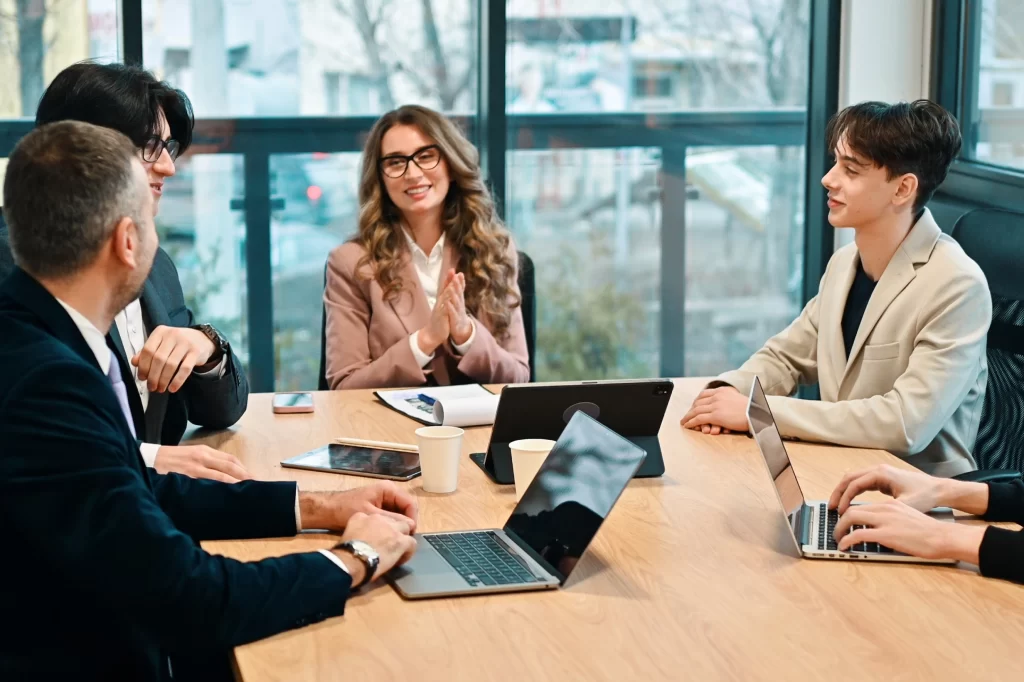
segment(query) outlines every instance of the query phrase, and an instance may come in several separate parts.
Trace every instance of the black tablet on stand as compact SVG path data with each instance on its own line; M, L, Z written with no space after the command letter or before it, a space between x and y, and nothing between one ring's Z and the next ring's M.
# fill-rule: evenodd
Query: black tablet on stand
M506 386L502 391L487 453L473 453L470 457L495 483L514 484L509 443L520 439L537 438L557 440L565 426L576 411L582 411L645 450L647 455L635 477L655 477L663 475L665 471L658 435L674 386L670 380L650 380L596 381L549 384L519 384Z

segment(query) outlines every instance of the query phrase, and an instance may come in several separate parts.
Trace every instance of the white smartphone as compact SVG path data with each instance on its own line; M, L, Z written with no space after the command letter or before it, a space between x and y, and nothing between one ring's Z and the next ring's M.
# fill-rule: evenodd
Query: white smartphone
M314 409L313 397L311 393L305 392L298 392L294 393L278 393L274 395L273 402L273 412L282 414L297 413L312 413Z

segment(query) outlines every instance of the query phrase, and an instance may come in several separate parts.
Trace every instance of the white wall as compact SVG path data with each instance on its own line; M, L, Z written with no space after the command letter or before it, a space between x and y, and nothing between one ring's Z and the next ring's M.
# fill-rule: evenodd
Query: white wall
M928 97L932 22L932 0L843 0L842 16L839 108L867 100L896 101ZM853 230L839 229L836 236L836 249L853 240Z

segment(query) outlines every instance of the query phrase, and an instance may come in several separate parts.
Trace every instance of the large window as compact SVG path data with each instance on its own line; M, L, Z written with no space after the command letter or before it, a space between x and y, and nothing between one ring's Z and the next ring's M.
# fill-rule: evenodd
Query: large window
M969 125L965 156L986 163L1024 170L1024 3L1020 0L980 0L980 5L972 17L980 17L974 34L972 53L967 63L970 71L968 82L974 85L965 95L965 112Z
M451 115L480 147L498 205L517 243L536 263L538 380L711 374L737 365L796 315L805 299L804 284L819 278L817 257L808 255L804 200L807 114L812 16L838 17L838 2L810 0L166 0L0 0L0 129L0 160L28 128L40 94L58 70L81 58L126 59L143 65L189 94L197 116L194 144L166 185L157 223L163 246L176 262L188 304L199 319L221 327L239 352L255 391L313 389L318 383L324 265L329 251L357 230L359 169L364 136L380 114L402 103L421 103ZM1021 91L996 79L988 90L994 106L1016 105ZM504 117L492 114L504 100Z
M535 260L538 303L537 376L539 380L713 374L737 365L792 320L802 305L803 201L803 113L807 97L809 1L803 0L652 2L641 0L620 2L511 0L507 5L506 82L508 124L514 144L506 158L506 218L519 246Z
M357 188L361 141L376 117L402 103L420 103L458 116L473 112L476 100L475 11L471 0L143 0L144 62L147 67L184 90L192 100L198 119L199 144L188 165L188 178L180 182L186 213L158 218L158 225L186 246L172 251L183 278L196 294L190 300L197 318L221 321L245 340L246 360L279 390L317 387L324 265L330 249L356 233L358 209ZM260 259L258 270L271 278L270 295L247 319L244 294L249 257ZM269 248L246 248L245 231L269 229ZM208 154L207 135L241 155L229 163L224 154ZM302 121L335 116L345 121L316 126ZM226 128L207 121L214 118L239 119L239 125ZM266 198L261 211L253 200L257 194ZM250 335L254 357L249 361ZM272 372L261 366L272 362Z
M189 92L199 117L257 116L272 117L381 114L403 103L420 103L449 112L471 111L474 102L475 72L473 0L143 0L144 56L145 66Z

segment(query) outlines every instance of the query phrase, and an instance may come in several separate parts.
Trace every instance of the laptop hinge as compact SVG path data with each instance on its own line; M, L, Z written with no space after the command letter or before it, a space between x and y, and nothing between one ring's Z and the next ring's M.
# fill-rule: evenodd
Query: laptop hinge
M556 578L563 585L567 577L560 572L538 553L532 547L510 528L507 522L503 530L506 536L517 546L519 550L525 553L539 565L543 571L547 572L550 576ZM527 570L534 573L532 569L526 566Z

